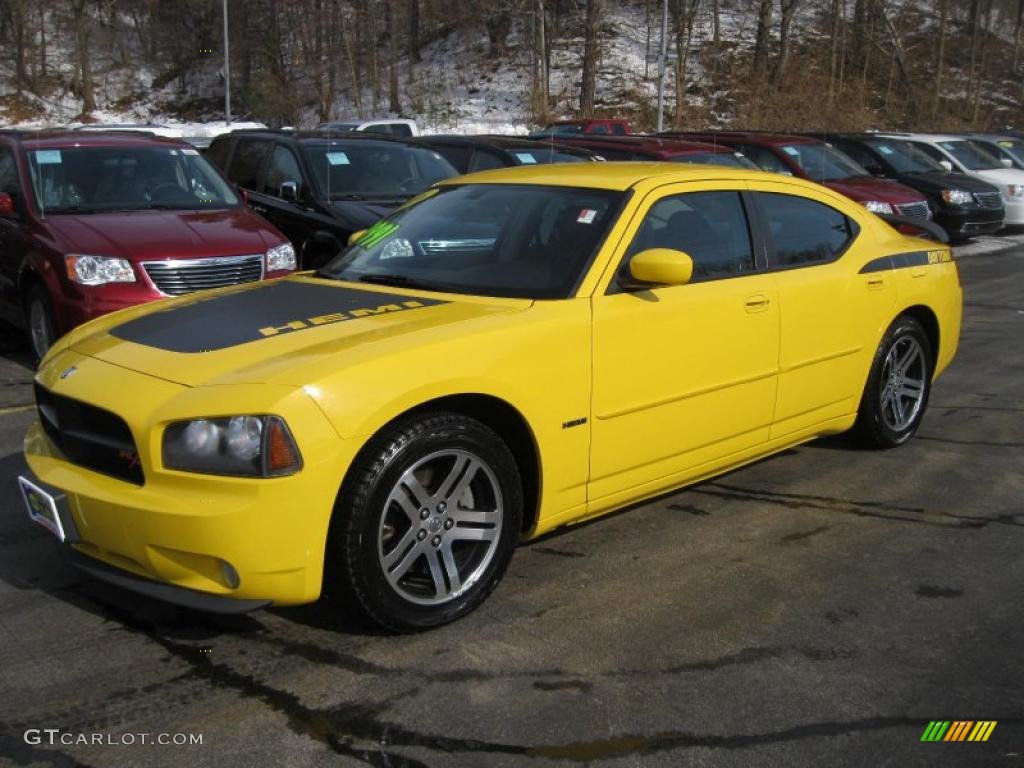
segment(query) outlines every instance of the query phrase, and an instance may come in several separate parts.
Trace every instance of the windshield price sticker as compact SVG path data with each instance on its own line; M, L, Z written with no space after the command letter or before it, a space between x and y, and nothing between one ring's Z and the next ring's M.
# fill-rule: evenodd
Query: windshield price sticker
M785 146L781 148L790 156L796 157L800 156L799 155L799 151L797 148L790 146Z
M181 155L192 156L198 156L199 154L198 150L186 148L181 150Z
M62 163L61 150L39 150L35 152L36 160L38 164L58 164Z
M330 165L346 165L350 164L350 160L345 152L336 151L338 152L330 152L326 153L326 157Z
M577 223L592 224L595 220L599 211L593 209L582 209L577 219Z
M877 146L878 151L885 155L889 155L893 154L893 150L888 146L884 145Z
M515 155L521 164L536 164L536 160L534 156L530 153L526 152L516 152Z

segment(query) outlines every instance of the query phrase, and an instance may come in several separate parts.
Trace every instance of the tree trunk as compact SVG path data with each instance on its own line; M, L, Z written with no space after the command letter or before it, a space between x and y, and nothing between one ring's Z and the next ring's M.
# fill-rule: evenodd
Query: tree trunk
M720 43L720 0L713 0L712 15L713 13L713 41L716 51Z
M773 0L759 0L759 11L753 59L753 74L755 79L759 79L765 68L767 59L770 30L773 13Z
M96 104L93 86L89 47L90 37L90 25L91 21L86 11L87 0L73 0L71 6L75 31L79 76L79 85L82 102L82 114L89 115L96 109Z
M672 14L673 27L677 56L675 71L675 88L676 98L673 116L673 122L676 127L680 127L684 121L687 87L686 80L688 65L688 53L692 39L694 23L700 0L673 0L670 6Z
M1021 39L1022 21L1024 21L1024 0L1018 0L1017 7L1016 21L1014 34L1013 59L1012 69L1015 74L1019 63L1019 53L1021 45Z
M779 48L779 53L773 79L776 86L782 82L789 53L789 32L792 20L800 0L780 0L780 12L781 16L779 29L780 33Z
M931 115L933 119L937 118L941 99L945 52L948 17L948 0L939 0L939 37L936 54L935 74L931 108ZM1024 5L1024 0L1019 1Z
M832 18L830 41L830 62L829 81L827 99L828 104L831 105L835 96L836 90L836 82L838 74L840 43L840 30L841 12L840 0L832 0L831 10Z
M421 61L419 46L420 33L419 31L420 23L419 0L407 0L407 49L408 63L407 82L411 85L415 80L415 68Z
M47 73L47 51L46 28L45 8L43 3L39 3L38 9L39 11L39 30L40 42L39 46L40 62L40 77L46 77ZM1020 1L1024 4L1024 0Z
M10 4L10 10L12 17L15 48L15 83L16 91L19 96L27 85L26 51L25 40L26 34L25 25L26 21L25 16L24 0L14 0Z
M397 30L394 15L394 5L397 0L387 0L385 19L387 29L388 45L389 111L398 115L401 111L401 106L399 98L399 84L397 60L398 52L397 39Z
M594 112L597 65L599 50L599 35L603 9L603 0L587 0L587 5L585 19L585 27L584 48L580 102L580 112L583 117L592 117Z

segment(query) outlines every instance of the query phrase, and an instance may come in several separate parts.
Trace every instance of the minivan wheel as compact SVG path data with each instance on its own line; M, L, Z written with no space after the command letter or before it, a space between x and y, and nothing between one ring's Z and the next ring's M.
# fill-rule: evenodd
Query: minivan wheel
M55 321L50 300L45 289L41 286L35 284L28 293L25 307L26 321L31 349L34 359L38 362L43 358L56 339Z
M523 498L518 466L504 441L485 424L461 414L440 412L403 419L369 442L353 466L339 498L327 555L330 563L328 589L337 592L378 625L395 632L422 630L448 623L475 610L498 584L508 565L520 531Z
M862 396L856 427L862 438L872 447L889 448L897 446L909 440L917 430L923 418L930 392L933 354L928 338L919 322L910 316L900 316L888 329L876 352L866 386Z

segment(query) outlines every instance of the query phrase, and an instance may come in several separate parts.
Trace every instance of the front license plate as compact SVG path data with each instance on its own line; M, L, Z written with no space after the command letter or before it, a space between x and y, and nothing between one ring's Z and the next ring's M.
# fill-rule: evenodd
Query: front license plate
M28 515L35 522L48 529L62 542L67 538L58 509L57 501L55 497L24 477L18 476L18 482Z

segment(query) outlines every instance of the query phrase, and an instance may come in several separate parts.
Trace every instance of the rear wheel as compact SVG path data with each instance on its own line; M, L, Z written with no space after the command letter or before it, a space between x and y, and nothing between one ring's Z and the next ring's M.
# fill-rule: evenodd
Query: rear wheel
M880 448L895 447L909 440L917 430L922 420L930 392L933 354L928 338L919 322L910 316L900 316L888 329L875 355L859 409L856 429L869 445Z
M505 572L517 540L522 514L522 490L517 466L509 449L495 432L480 422L457 413L438 413L402 420L371 441L354 464L335 513L328 557L331 564L329 585L374 622L392 631L422 630L450 622L471 612L491 593Z
M41 360L57 338L55 321L51 303L45 288L37 284L32 287L28 293L25 306L26 322L32 354L36 361Z

